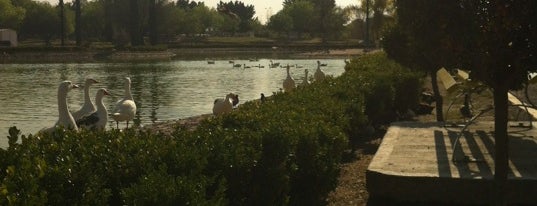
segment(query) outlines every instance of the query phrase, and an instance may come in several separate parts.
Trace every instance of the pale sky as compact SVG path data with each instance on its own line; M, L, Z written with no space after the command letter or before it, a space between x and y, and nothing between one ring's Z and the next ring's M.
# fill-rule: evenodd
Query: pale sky
M283 5L282 6L283 0L240 0L247 5L253 5L256 12L255 16L263 23L265 23L268 16L275 14L282 9ZM337 6L344 7L350 5L358 5L359 0L335 0ZM220 0L194 0L197 2L204 2L206 6L215 8ZM40 0L43 1L47 1L54 5L58 4L58 0ZM234 1L236 0L221 0L224 2ZM64 2L68 2L70 0L64 0Z

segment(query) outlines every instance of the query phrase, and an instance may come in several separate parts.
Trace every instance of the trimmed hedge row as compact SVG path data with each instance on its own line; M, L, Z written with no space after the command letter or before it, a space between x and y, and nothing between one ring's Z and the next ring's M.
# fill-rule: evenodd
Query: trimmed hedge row
M137 130L75 133L59 131L53 135L33 136L20 136L16 128L10 128L9 148L0 150L0 205L235 205L325 205L327 194L336 187L339 168L344 151L350 148L349 142L371 134L365 131L371 126L386 122L375 114L389 117L401 110L413 107L413 97L417 96L419 88L413 88L419 81L418 75L410 73L386 58L384 54L378 53L354 59L346 68L346 72L338 78L328 77L325 81L299 88L291 93L276 93L263 103L256 101L247 102L233 113L205 120L192 132L179 127L169 136Z

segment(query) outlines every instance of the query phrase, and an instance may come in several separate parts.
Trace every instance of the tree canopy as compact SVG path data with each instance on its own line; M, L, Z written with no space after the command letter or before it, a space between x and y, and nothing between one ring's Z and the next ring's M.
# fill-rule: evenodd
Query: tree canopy
M512 89L518 89L528 83L528 74L537 72L537 27L537 9L537 1L527 0L460 0L456 1L446 0L441 2L424 0L397 1L397 24L389 29L384 38L384 47L390 57L408 66L430 72L433 81L437 80L434 73L441 67L471 70L470 79L483 82L490 87L494 95L494 105L495 125L494 129L495 145L495 191L493 203L500 205L506 204L504 199L508 170L508 148L509 140L507 135L508 105L507 92ZM432 86L437 87L435 81ZM438 96L436 88L434 93Z
M26 10L24 8L13 5L10 0L0 0L0 11L0 25L4 26L6 28L11 28L17 30L19 29L24 19Z
M207 7L203 1L181 0L99 0L89 1L85 0L61 1L66 3L55 6L33 0L0 0L0 26L17 29L21 40L28 38L39 38L47 42L55 38L66 38L75 39L79 47L82 40L86 41L85 45L93 41L105 41L110 42L118 46L166 43L170 41L180 41L182 36L201 36L216 35L225 36L250 34L254 33L269 37L277 37L276 33L308 38L321 37L325 40L341 38L349 16L340 8L335 6L335 0L289 0L284 2L285 8L270 18L264 27L255 16L256 12L254 6L238 1L219 2L216 9ZM42 18L35 12L41 10ZM185 38L190 39L204 40L202 38Z

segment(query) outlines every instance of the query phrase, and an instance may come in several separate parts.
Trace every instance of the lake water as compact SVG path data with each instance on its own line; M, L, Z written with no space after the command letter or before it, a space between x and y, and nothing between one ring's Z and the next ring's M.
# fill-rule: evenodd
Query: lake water
M183 118L212 112L212 105L215 98L224 98L227 93L233 92L239 95L240 103L259 98L261 92L268 96L274 92L279 91L286 76L285 68L268 68L269 59L261 59L253 63L247 60L236 60L234 64L245 64L253 68L235 68L226 60L219 60L212 64L208 64L206 60L188 61L180 60L152 63L95 63L73 64L0 64L0 146L4 147L7 143L8 128L14 126L20 129L23 134L35 133L41 129L53 125L58 118L57 107L57 87L61 81L68 80L81 85L88 76L100 82L91 86L90 95L93 102L97 88L106 88L113 94L104 98L105 104L110 111L114 107L114 103L123 97L124 91L124 77L130 77L132 81L132 93L138 107L137 118L143 126L156 122ZM278 62L283 65L300 65L304 68L291 67L291 74L297 83L301 83L304 76L304 69L309 69L309 78L313 77L317 64L315 59L274 59L273 62ZM344 72L344 59L322 59L322 63L328 64L321 69L328 75L338 76ZM74 111L79 109L83 102L83 89L75 89L68 93L69 110ZM115 127L115 122L110 121L108 128ZM256 68L255 65L261 65L266 68ZM125 127L124 122L120 127Z

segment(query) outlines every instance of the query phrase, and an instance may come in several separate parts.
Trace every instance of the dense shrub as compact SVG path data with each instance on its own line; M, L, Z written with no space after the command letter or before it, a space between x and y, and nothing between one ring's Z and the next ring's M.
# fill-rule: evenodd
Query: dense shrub
M393 61L386 58L385 53L378 53L363 58L353 59L347 67L348 72L347 76L362 82L361 85L366 99L365 106L365 113L372 124L377 126L398 120L401 115L406 113L410 110L414 110L419 102L419 93L422 83L422 73L410 71Z
M387 123L397 111L411 108L417 95L418 75L409 73L380 53L354 59L341 77L327 79L305 87L300 87L291 93L275 93L264 103L253 101L241 105L240 109L226 115L210 118L204 121L193 131L178 128L169 136L136 130L96 132L64 132L60 130L51 135L38 135L20 136L15 127L10 129L9 148L0 150L1 205L211 205L324 205L329 192L336 187L340 164L344 151L349 148L348 142L369 135L366 131L371 125Z

